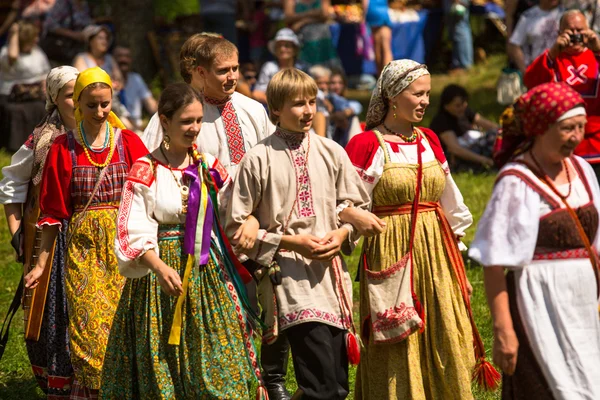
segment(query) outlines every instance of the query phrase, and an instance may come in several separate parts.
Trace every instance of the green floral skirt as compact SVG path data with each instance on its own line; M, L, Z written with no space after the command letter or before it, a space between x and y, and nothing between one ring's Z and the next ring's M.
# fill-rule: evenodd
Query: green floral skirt
M183 307L180 346L175 346L168 343L177 298L163 293L155 273L151 273L139 279L127 279L114 321L105 358L102 386L100 397L107 399L250 399L249 388L255 379L248 360L245 343L247 339L231 291L232 286L214 254L220 254L213 244L210 261L207 265L196 267L191 272L187 295ZM159 239L160 256L165 263L178 271L182 279L187 258L182 252L183 240L183 227L177 226L181 234ZM158 229L169 229L173 232L174 227L162 226Z

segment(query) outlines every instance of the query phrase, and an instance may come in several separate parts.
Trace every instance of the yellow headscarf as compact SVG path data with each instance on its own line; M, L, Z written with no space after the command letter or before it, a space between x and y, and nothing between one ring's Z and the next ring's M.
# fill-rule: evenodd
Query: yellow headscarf
M110 86L112 91L112 82L109 75L104 70L99 67L92 67L78 74L76 81L73 94L73 99L75 110L75 118L78 125L83 119L82 111L80 110L79 99L83 90L93 83L104 83ZM111 111L107 120L114 128L126 129L124 125L116 115Z

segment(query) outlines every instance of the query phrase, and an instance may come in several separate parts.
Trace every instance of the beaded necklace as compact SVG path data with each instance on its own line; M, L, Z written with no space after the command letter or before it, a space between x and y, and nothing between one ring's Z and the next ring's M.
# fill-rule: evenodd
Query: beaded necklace
M415 141L417 137L417 132L413 127L412 133L410 136L406 136L402 133L396 132L387 127L385 123L382 123L382 125L386 131L391 134L399 137L408 143L411 143Z
M93 160L90 154L90 150L94 151L88 144L84 134L83 121L78 126L78 131L84 152L90 164L98 168L103 168L107 166L110 162L114 153L115 148L114 137L114 131L112 127L109 123L106 123L107 127L110 148L109 153L105 159L104 163L98 163ZM103 147L102 152L106 147L106 138L105 140L105 144Z

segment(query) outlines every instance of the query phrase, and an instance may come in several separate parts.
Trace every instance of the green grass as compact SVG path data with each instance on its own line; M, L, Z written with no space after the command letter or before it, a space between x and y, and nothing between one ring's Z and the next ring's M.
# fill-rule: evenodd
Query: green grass
M466 87L470 94L470 104L473 109L490 119L497 119L503 109L495 103L495 85L505 61L504 57L494 56L488 60L487 65L475 67L468 75L453 78L442 75L433 75L432 83L431 106L423 124L427 126L438 107L439 96L444 86L450 83L457 83ZM38 388L31 372L23 340L22 311L14 319L8 346L0 365L0 399L42 399L44 394ZM18 284L22 267L14 261L14 256L4 214L0 212L0 318L3 319ZM490 175L477 175L466 173L454 174L454 178L464 197L467 205L473 214L475 223L467 232L465 240L467 244L472 241L476 226L491 193L494 177ZM485 344L489 359L493 339L492 335L490 314L486 304L481 267L468 265L468 276L474 288L472 300L474 316ZM500 398L499 393L485 393L474 387L474 395L476 399L488 400ZM347 260L352 277L356 273L358 254L358 250ZM292 392L296 387L292 365L290 361L288 375L288 387ZM352 92L352 97L357 98L368 106L370 93ZM0 150L0 168L10 162L10 155ZM351 368L350 374L351 382L351 394L348 399L352 397L355 368ZM354 298L358 300L358 283L354 285Z

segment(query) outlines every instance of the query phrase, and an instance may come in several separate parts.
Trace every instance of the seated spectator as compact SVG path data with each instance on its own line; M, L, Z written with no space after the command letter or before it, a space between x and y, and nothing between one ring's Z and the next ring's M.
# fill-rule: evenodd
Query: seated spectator
M266 105L267 104L266 93L267 86L273 76L282 69L294 67L303 71L307 71L307 64L297 60L300 45L300 41L294 32L288 28L283 28L277 32L274 39L269 42L268 47L271 53L275 56L276 60L266 62L261 69L258 81L252 93L254 99Z
M97 66L101 68L109 74L114 84L116 80L119 85L123 82L122 76L118 66L109 51L112 40L112 35L109 28L104 25L89 25L81 31L84 36L87 47L86 51L77 55L73 61L73 66L79 70L80 72Z
M455 168L476 169L486 169L493 166L492 153L494 143L498 129L498 125L486 119L468 107L468 94L464 88L453 83L445 87L441 95L439 112L434 116L429 128L438 134L445 152L449 157L449 161Z
M558 34L559 22L563 9L559 4L559 0L540 0L540 4L529 9L522 14L509 40L507 47L507 51L509 58L523 74L528 65L537 57L553 45Z
M119 97L121 102L127 109L131 115L130 119L138 130L143 129L142 122L142 106L151 115L157 112L157 103L142 77L138 73L131 71L132 61L131 52L129 48L122 46L117 46L114 51L114 58L119 68L123 78L122 87L119 93Z
M283 0L282 3L285 17L284 21L291 29L302 37L302 46L299 58L310 65L325 65L329 67L340 67L340 61L337 55L337 51L333 45L329 25L326 23L330 15L331 0Z
M343 147L345 147L349 140L355 135L362 132L358 116L362 111L362 105L357 101L348 99L344 97L346 86L346 79L344 74L340 71L336 71L331 74L329 82L329 90L326 96L332 107L329 130L332 139Z
M71 63L76 54L85 49L85 38L82 31L87 26L93 23L89 10L88 2L84 0L56 0L53 7L49 10L43 25L43 41L41 46L51 60L64 64Z
M255 64L251 62L247 62L240 66L240 72L243 78L248 85L252 91L256 88L258 73Z
M530 89L545 82L564 82L581 94L585 101L587 117L587 123L585 129L585 137L575 150L575 154L585 158L593 167L597 177L600 177L600 93L598 92L600 63L597 61L600 56L600 40L594 31L589 29L587 21L583 14L577 10L570 10L565 12L560 21L560 32L558 37L551 48L538 57L528 68L524 76L524 82Z
M35 25L25 22L12 24L9 33L8 44L0 49L0 132L2 132L2 146L6 147L11 151L16 151L22 145L38 123L45 116L45 94L44 90L45 78L50 70L50 64L44 52L37 46L39 30Z

